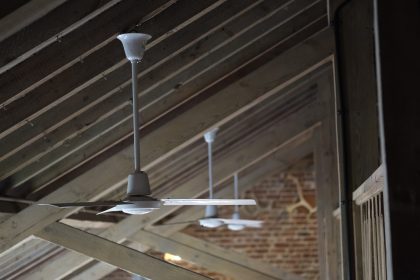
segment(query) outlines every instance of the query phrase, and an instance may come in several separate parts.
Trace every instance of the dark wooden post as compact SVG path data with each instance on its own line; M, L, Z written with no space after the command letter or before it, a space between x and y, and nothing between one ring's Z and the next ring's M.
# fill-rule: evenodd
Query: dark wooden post
M388 218L385 225L387 230L388 264L388 279L404 280L419 279L420 271L420 168L419 160L420 156L420 91L419 87L420 71L420 2L416 0L394 1L376 1L377 25L375 29L377 67L381 133L381 144L382 156L386 164L385 205L384 205Z

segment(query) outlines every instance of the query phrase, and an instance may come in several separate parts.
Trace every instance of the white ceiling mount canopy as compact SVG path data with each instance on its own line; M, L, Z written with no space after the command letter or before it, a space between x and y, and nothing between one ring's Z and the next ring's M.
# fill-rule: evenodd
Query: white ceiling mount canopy
M138 214L136 215L146 214L163 206L178 206L193 205L197 206L234 205L256 205L255 200L249 199L213 199L212 180L212 156L211 145L214 141L218 128L212 129L205 133L204 137L209 146L209 187L210 199L156 199L150 196L151 190L147 173L141 170L140 160L139 109L138 103L137 74L137 66L143 57L147 41L152 37L150 35L139 33L120 34L117 38L122 42L127 59L130 60L132 67L132 97L133 119L133 134L134 172L128 176L127 189L127 197L121 201L89 202L61 203L38 204L53 206L62 208L65 207L83 207L106 206L114 206L97 214L101 214L111 212L121 211L128 214Z
M218 132L219 128L216 127L216 128L211 129L207 131L204 135L204 138L207 143L212 143L214 142L216 137L216 133Z
M124 48L125 54L128 60L133 61L140 61L143 57L147 41L151 39L152 37L151 35L140 33L125 33L127 34L122 34L116 37L122 42Z

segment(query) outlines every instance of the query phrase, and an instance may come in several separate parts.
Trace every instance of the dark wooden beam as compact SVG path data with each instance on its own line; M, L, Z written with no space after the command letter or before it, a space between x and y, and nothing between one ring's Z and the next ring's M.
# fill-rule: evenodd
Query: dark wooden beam
M70 32L85 23L94 16L117 4L121 0L109 0L97 2L97 0L53 1L32 1L21 8L30 12L21 11L20 9L9 15L11 18L6 20L2 19L0 24L4 29L9 28L5 33L0 30L0 73L7 71L58 39L58 34L63 35ZM29 17L32 22L24 21L25 25L21 23L24 16ZM13 3L21 1L10 1Z
M340 10L336 18L337 38L337 58L339 77L339 82L342 105L345 153L346 159L347 183L350 193L363 183L380 165L378 125L377 112L376 81L374 63L373 18L373 10L372 1L352 0Z
M386 171L384 197L387 262L388 279L416 279L420 273L419 258L420 244L418 240L420 233L420 189L418 185L420 174L418 161L420 149L420 115L419 111L420 101L418 82L420 70L420 57L418 53L420 46L420 6L418 1L408 0L398 3L391 1L375 1L377 9L377 26L375 26L376 52L376 62L378 77L379 100L381 125L381 149Z
M4 105L25 94L21 91L26 91L39 85L38 83L48 77L54 76L55 72L67 64L76 61L81 56L86 56L94 49L108 41L118 33L122 31L133 27L140 22L146 16L167 3L169 1L161 0L151 2L134 0L129 0L121 2L90 20L89 24L83 25L62 37L54 43L49 45L45 48L35 55L14 67L12 71L3 72L0 76L0 83L2 86L2 94L0 100L0 104ZM109 63L110 57L103 56L104 64ZM4 130L6 126L1 126L0 132ZM83 64L79 60L76 64ZM43 64L43 68L38 66Z
M357 275L356 252L354 233L356 234L353 220L358 220L357 212L353 210L352 193L379 167L381 160L379 150L379 134L377 112L377 90L374 64L373 15L373 2L360 0L345 1L333 0L336 4L342 2L331 9L336 9L334 21L336 29L336 60L338 95L341 109L339 117L342 121L341 131L343 151L342 156L344 164L342 170L343 176L341 192L342 213L341 217L342 231L343 245L342 249L348 248L343 251L344 261L344 279L352 279Z

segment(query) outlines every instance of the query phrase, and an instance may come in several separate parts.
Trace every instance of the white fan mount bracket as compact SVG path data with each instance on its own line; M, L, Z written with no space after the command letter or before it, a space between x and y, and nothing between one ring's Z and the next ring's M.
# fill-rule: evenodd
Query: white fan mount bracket
M211 129L204 134L204 138L207 143L213 143L215 141L217 130L218 132L219 128L215 128Z
M125 33L127 34L122 34L116 37L122 42L125 54L128 60L133 61L138 61L138 63L142 59L144 54L147 41L151 39L151 35L146 34L142 33Z

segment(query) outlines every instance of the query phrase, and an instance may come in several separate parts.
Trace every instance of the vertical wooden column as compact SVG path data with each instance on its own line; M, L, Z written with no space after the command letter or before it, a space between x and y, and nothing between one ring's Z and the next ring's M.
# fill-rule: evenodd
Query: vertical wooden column
M378 82L378 91L381 127L381 150L386 169L384 197L384 202L387 249L388 279L404 280L419 279L420 271L420 185L420 167L419 163L420 153L420 91L419 87L420 69L420 2L416 0L394 1L375 1L376 6L375 29L376 55Z
M340 242L340 232L336 230L333 212L339 205L339 185L337 147L336 120L334 84L332 71L330 67L319 80L318 84L319 100L319 106L321 114L321 124L316 130L314 135L315 141L314 153L317 197L317 210L319 233L319 251L320 273L320 279L332 280L340 279L340 261L341 257L340 250L337 246Z

